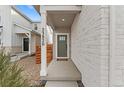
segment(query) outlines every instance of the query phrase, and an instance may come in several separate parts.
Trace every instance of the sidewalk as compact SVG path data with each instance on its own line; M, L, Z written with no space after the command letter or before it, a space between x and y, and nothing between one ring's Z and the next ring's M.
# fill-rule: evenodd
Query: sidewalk
M77 81L48 81L45 86L46 87L78 87L78 85Z

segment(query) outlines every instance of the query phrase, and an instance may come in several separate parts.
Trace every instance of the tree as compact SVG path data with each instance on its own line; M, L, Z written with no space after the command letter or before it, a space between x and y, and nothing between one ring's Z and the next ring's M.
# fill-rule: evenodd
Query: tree
M25 80L21 74L23 72L23 68L19 67L17 63L16 62L12 63L10 57L10 55L8 55L4 54L3 50L1 53L0 51L0 87L24 87L28 86L28 83L26 79Z

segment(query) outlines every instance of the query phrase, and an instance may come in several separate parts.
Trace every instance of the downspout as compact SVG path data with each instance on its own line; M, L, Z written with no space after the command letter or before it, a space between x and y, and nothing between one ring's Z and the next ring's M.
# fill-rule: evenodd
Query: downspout
M108 86L111 87L113 86L114 79L113 81L114 74L114 70L115 56L115 6L111 6L109 7L110 11L109 18L109 25L110 23L109 28L110 32L109 30L110 34L109 32L109 54L108 67Z

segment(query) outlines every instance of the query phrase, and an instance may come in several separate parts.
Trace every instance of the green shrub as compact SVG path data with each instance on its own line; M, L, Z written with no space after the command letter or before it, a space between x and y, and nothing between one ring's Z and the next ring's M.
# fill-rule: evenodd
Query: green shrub
M27 80L24 79L21 74L23 70L21 67L19 67L17 63L12 63L10 59L10 56L5 54L4 54L3 50L1 53L0 51L0 87L24 87L28 86Z

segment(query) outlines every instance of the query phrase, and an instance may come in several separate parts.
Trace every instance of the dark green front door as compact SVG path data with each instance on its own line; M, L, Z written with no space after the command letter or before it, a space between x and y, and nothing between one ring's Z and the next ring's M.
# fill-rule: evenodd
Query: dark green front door
M58 45L57 50L57 57L67 57L67 35L57 35L57 47Z

